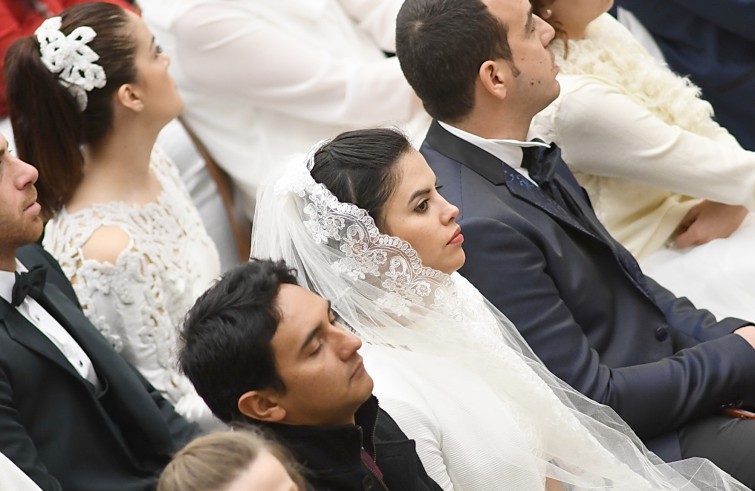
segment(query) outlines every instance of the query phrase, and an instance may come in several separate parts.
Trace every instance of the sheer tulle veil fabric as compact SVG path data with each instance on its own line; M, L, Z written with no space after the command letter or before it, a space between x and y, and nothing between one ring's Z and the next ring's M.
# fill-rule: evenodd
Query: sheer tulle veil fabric
M329 299L345 325L370 345L445 358L459 364L489 386L501 403L500 408L482 404L469 418L487 425L518 423L517 431L525 436L525 445L511 452L512 441L469 442L470 450L501 456L496 484L498 489L536 489L531 482L544 483L545 478L566 484L565 489L657 490L723 490L748 489L704 459L692 459L667 465L647 449L613 410L589 400L552 375L533 354L510 321L459 274L448 275L424 266L414 249L405 241L381 233L368 213L354 205L341 202L322 185L315 182L308 171L318 144L307 158L301 157L286 164L261 187L255 216L252 249L254 257L282 259L297 270L300 284ZM454 391L467 400L474 397L462 381L426 380L427 384L458 384L444 389ZM501 408L513 418L501 418Z

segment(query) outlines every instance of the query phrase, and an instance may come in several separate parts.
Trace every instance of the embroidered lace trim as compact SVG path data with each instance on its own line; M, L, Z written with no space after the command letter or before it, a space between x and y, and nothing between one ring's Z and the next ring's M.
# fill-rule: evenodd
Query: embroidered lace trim
M380 233L372 218L367 212L352 204L340 202L324 185L315 182L307 170L302 167L295 170L298 175L277 181L275 190L276 194L294 193L304 200L304 224L316 243L339 250L344 256L332 264L333 270L353 280L366 280L381 288L386 294L378 300L379 306L401 316L406 315L411 304L415 303L432 310L438 310L459 320L463 317L464 306L460 303L451 277L437 270L423 266L416 252L406 241Z
M205 230L200 217L179 177L177 170L164 154L156 149L149 164L163 189L154 202L139 206L118 202L102 203L71 213L64 209L47 224L43 245L57 258L64 272L71 280L86 315L118 352L135 365L158 390L164 391L175 404L183 394L194 391L188 380L179 373L175 365L177 330L185 314L198 296L219 273L219 258L215 247ZM103 263L83 257L82 248L97 229L107 226L117 227L129 236L129 244L120 254L115 264Z

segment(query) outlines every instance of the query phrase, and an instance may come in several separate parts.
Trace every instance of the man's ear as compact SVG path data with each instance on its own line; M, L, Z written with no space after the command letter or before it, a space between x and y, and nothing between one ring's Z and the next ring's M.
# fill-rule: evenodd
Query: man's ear
M144 104L136 87L132 84L122 84L116 92L116 99L117 103L126 108L138 113L144 109Z
M271 422L280 422L286 417L286 410L278 404L277 399L274 394L266 390L258 391L253 391L249 391L241 395L237 404L239 411L246 416L255 420Z
M507 85L509 79L513 74L508 64L501 60L488 60L481 65L479 71L479 82L485 92L498 99L504 99L507 93L508 86Z

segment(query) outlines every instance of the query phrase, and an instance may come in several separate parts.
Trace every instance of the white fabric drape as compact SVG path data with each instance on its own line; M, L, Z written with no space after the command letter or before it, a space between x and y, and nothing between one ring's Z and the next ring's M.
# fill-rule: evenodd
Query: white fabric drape
M370 1L366 0L196 0L192 1L148 0L144 4L146 19L173 58L171 70L186 100L185 117L220 165L230 174L243 196L246 214L252 217L257 186L271 167L293 152L305 152L315 142L352 128L381 125L401 126L420 141L429 125L429 118L403 76L396 58L384 55L394 50L395 18L403 0Z

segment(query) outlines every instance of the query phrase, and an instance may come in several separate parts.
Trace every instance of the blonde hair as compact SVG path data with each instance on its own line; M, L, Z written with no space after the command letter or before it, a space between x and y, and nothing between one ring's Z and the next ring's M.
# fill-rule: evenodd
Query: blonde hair
M246 427L228 431L217 432L203 436L189 443L177 453L161 474L156 491L221 491L225 489L263 453L268 452L279 460L300 491L305 491L307 487L304 479L287 451L279 445L267 439L254 428Z

